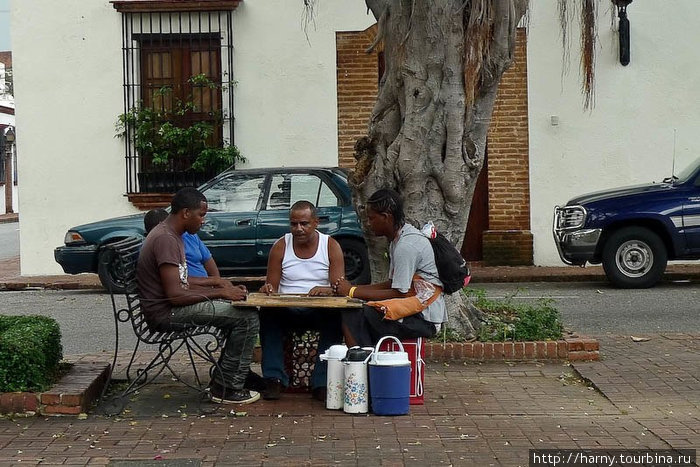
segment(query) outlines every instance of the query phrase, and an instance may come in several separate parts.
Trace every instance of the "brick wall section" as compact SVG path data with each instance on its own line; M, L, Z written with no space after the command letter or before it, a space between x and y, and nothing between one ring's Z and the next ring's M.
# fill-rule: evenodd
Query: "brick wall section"
M486 265L530 265L533 261L532 235L530 231L529 156L528 123L527 66L527 39L525 29L518 29L514 64L506 72L501 81L488 135L489 229L483 233L483 260Z
M364 51L372 43L376 29L376 25L360 32L336 32L337 68L338 143L339 167L354 168L355 162L353 155L355 142L361 137L367 134L368 123L376 98L378 90L378 56L376 52L368 54Z
M517 35L517 43L514 63L505 73L500 84L488 136L489 192L489 227L493 230L530 230L530 215L528 141L528 116L526 35L524 29L519 29Z
M533 237L531 232L518 230L510 231L495 231L489 230L483 232L483 261L485 265L492 266L496 265L505 266L510 266L531 265L533 261Z
M430 342L425 344L425 360L441 362L464 361L538 361L542 360L553 361L561 360L576 361L598 361L600 357L599 352L599 342L595 339L584 337L574 337L556 341L516 342L482 342L448 343Z

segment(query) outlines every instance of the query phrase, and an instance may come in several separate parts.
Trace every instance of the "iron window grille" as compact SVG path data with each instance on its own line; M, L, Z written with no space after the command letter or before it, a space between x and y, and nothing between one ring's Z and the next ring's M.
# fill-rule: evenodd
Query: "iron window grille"
M177 102L189 97L195 105L196 110L172 122L176 126L207 120L215 126L212 143L219 146L234 145L233 88L233 39L232 10L214 11L122 12L123 85L124 114L141 106L149 106L155 110L173 110ZM153 169L148 155L138 153L135 146L133 129L126 126L125 131L126 192L130 194L143 192L138 175ZM175 171L188 169L193 160L180 160L172 163L166 170ZM215 87L193 85L192 77L203 74ZM172 91L165 95L158 91L166 87Z

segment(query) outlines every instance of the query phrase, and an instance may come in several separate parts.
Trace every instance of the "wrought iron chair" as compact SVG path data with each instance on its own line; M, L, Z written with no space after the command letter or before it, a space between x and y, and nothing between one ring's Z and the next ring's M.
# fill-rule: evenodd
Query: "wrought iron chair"
M126 370L128 385L116 398L121 401L151 382L166 369L180 382L204 395L207 382L202 383L195 361L195 355L211 365L209 372L210 377L217 371L222 374L217 359L214 354L220 351L225 343L225 336L220 329L212 325L182 324L171 324L164 328L152 329L146 320L141 304L146 300L139 297L136 280L136 268L142 243L142 238L130 237L105 246L106 253L103 258L110 272L118 283L123 284L125 292L121 293L110 290L115 326L115 348L108 383L111 379L116 363L119 346L119 323L131 323L137 341ZM186 349L195 377L196 385L182 378L169 362L182 347ZM156 354L143 368L137 368L135 378L131 378L131 369L141 343L157 346ZM124 305L117 305L116 295L122 295L126 301ZM197 341L203 336L211 339L204 344ZM116 414L124 407L122 401Z

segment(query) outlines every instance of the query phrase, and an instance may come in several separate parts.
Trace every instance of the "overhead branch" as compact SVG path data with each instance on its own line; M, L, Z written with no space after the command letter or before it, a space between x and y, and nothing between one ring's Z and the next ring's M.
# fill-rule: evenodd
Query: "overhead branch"
M365 0L367 7L373 14L377 21L388 7L388 0Z
M378 19L377 26L377 33L373 42L366 50L366 53L372 53L379 44L383 41L386 28L387 19L389 14L389 10L387 7Z

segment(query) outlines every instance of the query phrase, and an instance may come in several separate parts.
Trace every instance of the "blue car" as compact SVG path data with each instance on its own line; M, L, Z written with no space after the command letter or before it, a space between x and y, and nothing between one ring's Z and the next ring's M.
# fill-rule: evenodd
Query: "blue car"
M334 237L343 249L347 278L356 283L368 283L370 278L368 254L359 220L351 202L351 195L347 179L347 172L339 168L267 168L265 169L227 170L199 188L208 199L208 211L205 224L198 234L210 250L222 274L226 276L245 275L265 275L268 255L275 241L289 231L289 208L297 200L308 200L316 205L319 218L319 230ZM145 235L142 213L129 216L114 218L71 228L66 234L65 245L55 249L54 257L66 273L75 274L87 272L98 273L103 286L119 289L121 285L112 278L100 260L104 245L126 237Z
M607 277L615 286L623 288L642 288L651 287L659 281L669 260L700 260L700 159L678 175L666 178L662 182L607 190L576 197L564 205L555 207L553 231L556 244L562 261L570 265L602 264Z

